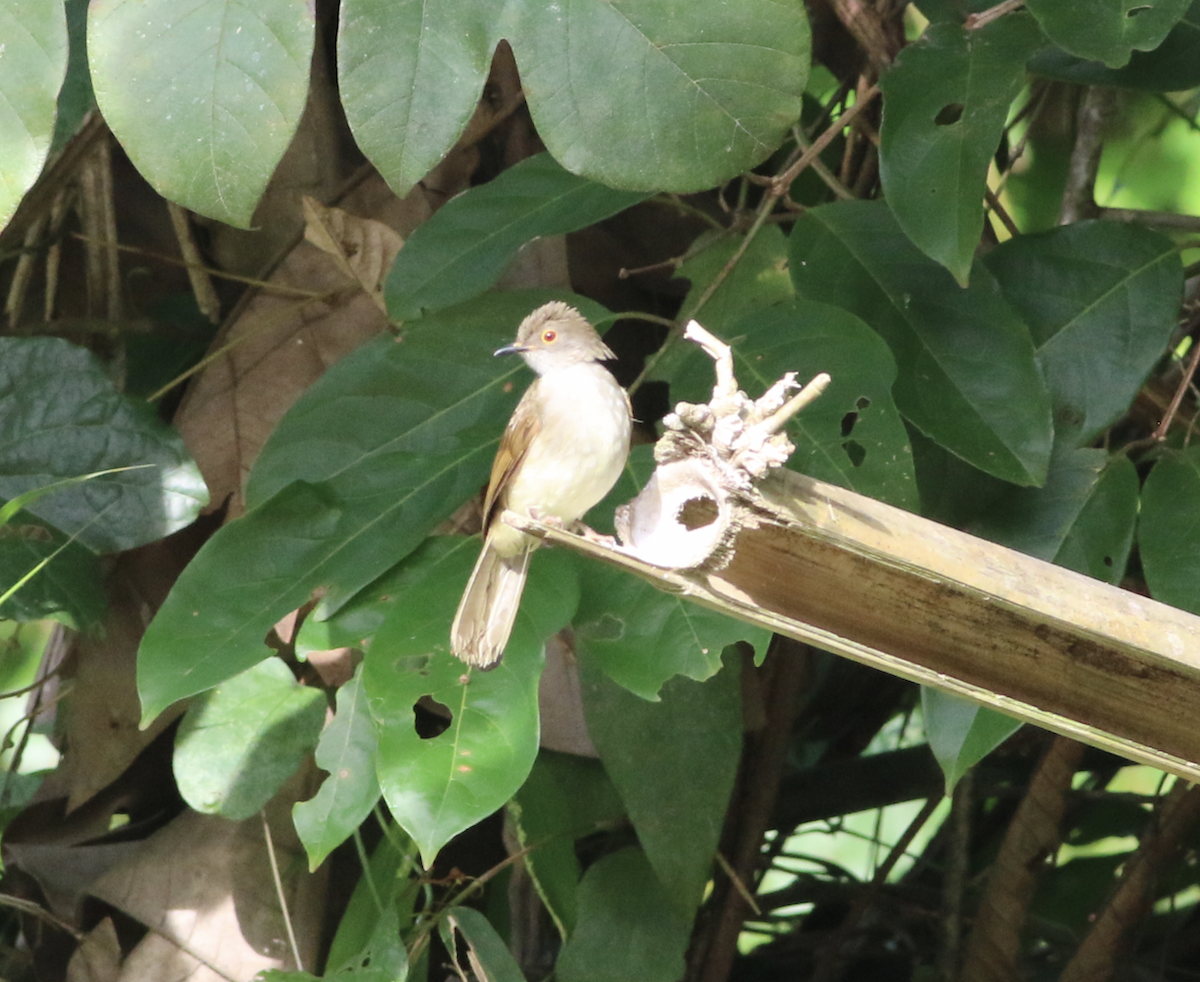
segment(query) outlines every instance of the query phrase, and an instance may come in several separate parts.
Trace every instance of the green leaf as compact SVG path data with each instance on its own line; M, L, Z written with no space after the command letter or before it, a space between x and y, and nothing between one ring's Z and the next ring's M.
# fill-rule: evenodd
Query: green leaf
M541 898L564 939L573 933L577 920L577 890L582 868L575 851L575 841L624 819L625 807L600 761L542 749L529 776L516 794L512 813L520 844L530 850L525 861Z
M1171 30L1162 44L1152 51L1134 51L1127 65L1118 69L1107 68L1102 62L1075 57L1056 47L1044 48L1030 60L1026 68L1033 73L1081 85L1095 85L1161 92L1190 90L1200 85L1200 0L1193 0L1185 15Z
M56 98L66 74L68 55L68 37L63 4L58 0L0 0L0 38L4 39L3 55L0 59L0 147L4 148L0 158L0 229L7 225L24 195L36 180L48 155L56 117Z
M966 771L984 758L1023 725L1021 721L925 685L921 690L923 719L929 745L943 771L946 781L946 793L950 794Z
M513 336L519 319L548 295L543 290L497 295L425 320L400 342L384 336L339 361L297 401L263 449L247 487L248 514L217 531L186 569L145 634L139 654L138 684L147 720L174 701L213 686L269 655L263 639L278 619L320 592L328 614L409 553L445 518L486 483L498 438L529 373L522 364L491 357L496 347Z
M253 816L270 800L316 745L327 706L322 691L299 685L286 665L278 659L269 659L228 681L190 707L177 734L173 768L182 797L196 810L238 821Z
M67 538L62 532L26 512L18 512L11 521L0 527L0 587L0 595L48 557L53 557L37 574L27 581L6 601L0 603L0 619L23 621L39 620L59 613L66 614L78 630L87 630L98 625L108 604L102 584L100 565L95 554Z
M1040 488L1012 488L992 503L981 518L968 527L972 533L1030 555L1116 585L1122 579L1130 553L1138 509L1138 481L1134 465L1122 454L1112 456L1101 450L1058 445L1044 486Z
M508 169L488 183L472 189L451 200L414 233L397 256L384 286L389 317L398 321L413 319L472 298L494 284L523 245L537 237L569 233L593 224L643 200L646 194L615 190L568 173L547 154L538 154Z
M525 978L503 939L483 914L471 908L459 906L446 911L443 938L449 952L455 952L456 948L452 934L455 930L461 934L470 949L470 961L476 978L485 979L489 982L525 982Z
M790 267L798 292L804 297L830 303L854 313L885 338L900 370L892 393L900 412L927 436L980 469L1015 484L1040 484L1046 476L1052 444L1050 401L1036 364L1030 334L1004 299L987 268L976 265L969 289L960 289L949 274L914 248L882 202L844 202L811 209L796 223L790 238Z
M380 797L380 790L375 772L377 741L373 722L367 710L365 696L362 690L360 666L352 679L337 691L337 713L322 733L315 754L316 764L329 774L313 799L295 804L293 811L294 825L308 856L310 870L315 870L330 852L350 836L367 817Z
M57 114L50 151L52 156L64 147L69 139L78 131L89 111L95 110L95 99L87 63L86 38L88 1L84 0L65 0L66 23L68 34L68 57L66 73L57 101Z
M1054 408L1056 432L1072 433L1077 443L1086 443L1124 414L1164 351L1175 327L1183 286L1183 272L1177 249L1169 238L1142 227L1088 220L1039 235L1019 236L1000 245L985 260L1006 298L1030 327Z
M569 170L612 186L642 190L698 191L716 185L761 162L778 146L789 127L799 118L811 57L811 37L803 5L795 0L747 0L731 5L661 0L652 4L630 0L586 0L552 8L534 0L523 0L515 6L517 22L510 36L534 124L547 149Z
M673 982L685 975L684 953L691 933L692 917L681 914L639 849L629 847L601 858L589 868L579 888L579 928L564 946L556 965L555 978L561 982Z
M997 19L980 30L968 31L956 23L932 24L920 41L902 50L895 66L880 79L885 99L880 139L880 175L885 196L901 228L923 252L946 267L962 285L967 283L983 227L987 171L999 144L1009 109L1025 82L1024 63L1043 39L1032 17L1017 12Z
M664 593L642 580L594 562L581 568L582 598L575 620L575 641L581 659L590 659L617 683L643 699L656 701L662 684L679 674L701 682L719 672L723 648L735 642L746 640L762 653L771 634L763 628L753 627L670 594Z
M918 502L909 437L890 395L896 376L895 360L879 336L854 315L838 307L807 300L794 300L753 313L729 326L724 334L733 347L735 371L741 387L757 397L787 371L795 371L803 384L821 370L833 376L826 393L795 417L787 429L797 449L788 466L811 476L915 511ZM713 360L691 344L672 378L672 399L707 403L713 386Z
M1146 480L1142 490L1138 537L1139 550L1147 585L1154 599L1200 615L1200 446L1193 446L1184 450L1168 453L1156 463Z
M663 687L660 702L645 701L610 680L587 658L579 663L586 724L604 765L625 804L645 854L675 907L689 918L701 900L711 872L742 750L741 661L735 652L721 672L701 684L684 678L672 680Z
M497 37L493 20L500 7L478 2L391 0L342 0L339 16L338 47L338 87L348 122L358 144L398 196L403 196L450 151L475 111L487 78Z
M89 9L88 52L96 100L105 119L139 171L161 194L199 213L239 227L249 227L254 209L297 127L306 99L314 33L313 6L294 0L261 0L251 5L222 0L93 0Z
M402 195L446 154L466 127L484 86L495 46L503 37L512 44L530 114L546 147L569 171L618 189L687 191L711 187L766 159L798 117L810 61L811 39L802 3L747 0L735 9L713 4L581 0L561 8L527 0L500 5L481 2L345 0L339 35L339 81L347 116L360 146L396 191Z
M1128 63L1132 50L1149 51L1159 46L1187 9L1190 0L1095 0L1085 5L1063 3L1058 0L1026 0L1026 6L1038 20L1048 37L1066 51L1081 58L1099 60L1110 68L1119 68Z
M539 728L537 696L545 639L565 626L579 601L573 560L561 553L541 551L533 557L520 612L503 661L489 672L472 671L448 653L450 622L480 545L476 538L429 539L405 564L410 578L395 586L399 601L369 646L362 679L379 737L377 772L390 811L418 845L428 867L447 840L503 806L528 775L537 753ZM438 735L424 738L416 730L415 703L427 696L451 715L448 727Z
M177 433L157 419L147 406L119 394L95 358L85 350L55 338L0 338L0 497L10 498L91 472L131 468L58 489L29 503L28 510L96 552L119 552L154 541L191 523L208 497L203 481Z

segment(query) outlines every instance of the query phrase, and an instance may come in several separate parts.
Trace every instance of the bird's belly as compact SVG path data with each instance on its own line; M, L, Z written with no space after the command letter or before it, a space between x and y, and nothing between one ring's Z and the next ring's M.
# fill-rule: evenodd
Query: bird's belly
M568 523L579 518L606 495L621 474L628 453L631 423L624 393L600 366L587 366L605 374L605 384L597 387L593 378L565 379L544 395L552 409L540 432L535 436L507 492L505 504L510 509L525 514L557 518Z

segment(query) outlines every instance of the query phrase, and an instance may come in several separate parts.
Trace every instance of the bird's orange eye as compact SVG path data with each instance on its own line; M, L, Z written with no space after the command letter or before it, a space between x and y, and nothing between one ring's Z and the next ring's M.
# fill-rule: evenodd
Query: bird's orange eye
M557 332L551 329L543 332L541 336L543 342L548 344L554 342L557 337Z

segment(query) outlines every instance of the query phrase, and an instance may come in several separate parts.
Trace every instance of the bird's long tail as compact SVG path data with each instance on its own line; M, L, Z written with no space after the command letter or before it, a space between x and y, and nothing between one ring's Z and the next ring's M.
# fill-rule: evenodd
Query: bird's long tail
M461 600L451 628L451 651L468 665L486 669L494 667L502 657L514 624L527 575L531 550L524 550L514 557L501 557L489 543L485 542Z

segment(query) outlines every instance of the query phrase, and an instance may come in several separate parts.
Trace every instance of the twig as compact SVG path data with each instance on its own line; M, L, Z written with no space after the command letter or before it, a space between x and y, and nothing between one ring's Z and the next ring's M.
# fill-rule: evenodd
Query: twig
M963 24L965 30L976 30L983 27L1002 16L1021 8L1026 0L1002 0L1004 1L986 10L968 15Z
M1017 237L1021 234L1015 223L1004 207L998 196L989 188L985 188L985 196L988 207L1001 222L1012 237Z
M1186 215L1171 212L1137 209L1107 208L1098 208L1099 217L1110 220L1166 228L1172 228L1195 232L1200 230L1200 216Z
M1162 420L1151 436L1152 441L1160 441L1165 440L1171 424L1177 414L1183 398L1190 386L1200 363L1200 339L1193 338L1193 350L1182 379Z
M297 970L302 972L304 967L291 919L275 853L272 836L265 808L260 813L269 863L276 892L285 926L288 939Z
M1077 115L1077 135L1071 154L1066 185L1063 194L1059 224L1065 225L1095 216L1098 210L1094 197L1094 187L1102 150L1104 131L1114 103L1113 90L1100 86L1090 86L1085 90Z
M211 323L216 324L220 322L220 301L216 294L211 278L208 274L195 241L187 211L178 204L168 201L167 204L171 221L182 256L186 264L187 272L199 310Z

